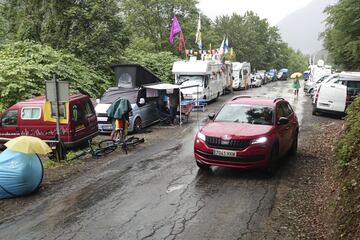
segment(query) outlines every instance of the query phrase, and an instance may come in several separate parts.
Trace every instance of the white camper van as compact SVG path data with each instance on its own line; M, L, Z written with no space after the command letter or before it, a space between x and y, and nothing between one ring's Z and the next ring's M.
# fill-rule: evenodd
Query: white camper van
M245 62L239 63L241 62L232 62L232 67L234 80L233 83L233 88L236 90L244 89L248 87L250 84L250 78L251 68L250 63Z
M221 62L216 61L202 60L192 60L187 61L180 61L174 62L173 66L172 71L175 76L175 83L183 86L187 86L198 85L198 87L193 87L185 88L181 90L183 94L185 99L203 99L209 101L217 98L223 94L224 80L224 73L221 68L222 66Z

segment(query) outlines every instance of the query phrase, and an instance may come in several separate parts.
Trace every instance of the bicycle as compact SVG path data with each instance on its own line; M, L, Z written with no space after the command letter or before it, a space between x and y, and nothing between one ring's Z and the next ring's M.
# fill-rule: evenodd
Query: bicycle
M98 148L94 149L92 145L92 141L90 140L88 140L88 148L84 150L75 153L75 156L68 160L71 161L77 159L88 154L91 154L92 157L97 159L98 158L108 154L116 150L117 146L109 146L102 148Z
M110 139L108 139L100 141L98 145L99 149L106 149L115 147L115 150L118 146L122 146L122 148L125 152L127 155L128 151L128 146L132 145L136 145L144 142L144 138L134 137L134 136L127 138L126 137L122 129L119 129L115 131L120 131L116 140Z

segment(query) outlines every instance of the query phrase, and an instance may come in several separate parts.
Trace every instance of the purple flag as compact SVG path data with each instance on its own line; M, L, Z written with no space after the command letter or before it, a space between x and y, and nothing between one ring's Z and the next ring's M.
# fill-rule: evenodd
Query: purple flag
M174 16L172 22L171 26L169 39L169 43L173 44L175 35L180 32L181 32L181 27L176 17L177 16Z

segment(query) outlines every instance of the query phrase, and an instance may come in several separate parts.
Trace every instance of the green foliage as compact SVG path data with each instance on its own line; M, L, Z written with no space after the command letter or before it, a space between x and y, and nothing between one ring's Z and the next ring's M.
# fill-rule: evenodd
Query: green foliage
M19 41L28 40L52 46L54 49L65 50L72 53L77 57L96 67L109 71L108 65L113 62L117 62L128 40L123 24L117 0L101 1L103 0L91 0L73 1L67 0L59 1L55 0L43 1L34 0L30 1L4 0L1 9L1 16L7 19L8 25L6 32L7 39L13 41Z
M337 4L330 6L325 10L328 15L326 20L327 26L326 31L322 35L324 39L325 46L328 50L335 63L340 65L349 70L359 70L360 68L360 5L358 0L340 0Z
M359 112L360 106L360 96L358 96L351 105L347 108L346 125L346 132L338 143L337 150L337 160L338 166L342 169L346 168L350 162L358 157L360 153L360 110Z
M244 16L238 14L234 14L231 16L223 16L216 18L214 26L214 30L218 35L217 40L222 39L225 35L228 37L230 46L234 49L237 61L243 61L250 62L253 69L289 68L292 71L302 71L306 68L307 58L299 52L296 52L287 45L286 43L282 42L278 29L270 26L266 19L260 19L255 13L251 12L246 12ZM215 48L220 47L216 45Z
M171 21L174 15L176 15L181 25L186 41L186 47L188 48L193 45L195 38L196 25L198 17L198 11L196 7L196 0L171 0L173 1L165 0L123 0L121 3L121 8L125 17L125 21L128 32L132 34L131 38L138 37L149 38L155 45L157 50L162 51L175 51L173 46L169 45L168 40Z
M45 80L51 80L54 74L60 80L68 81L72 91L84 93L94 97L100 96L103 92L110 84L110 80L108 76L100 72L96 71L90 66L70 54L54 50L49 46L28 42L16 42L3 45L0 49L0 111L19 101L36 96L45 94Z
M160 52L152 53L134 49L127 49L125 52L125 57L129 63L139 64L145 67L151 71L156 75L163 81L173 83L174 81L174 77L171 71L172 70L172 66L174 62L179 60L179 58L175 56L170 52Z
M360 204L359 206L360 198L360 174L359 170L360 164L360 107L360 96L358 96L352 104L348 107L345 122L345 132L337 145L336 151L337 165L339 169L339 173L341 186L340 199L337 206L338 222L338 235L343 239L357 239L360 234L358 227L360 223Z

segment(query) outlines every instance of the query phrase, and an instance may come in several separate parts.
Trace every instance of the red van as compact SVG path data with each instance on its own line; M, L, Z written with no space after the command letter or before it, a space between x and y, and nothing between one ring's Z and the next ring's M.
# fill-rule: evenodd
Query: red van
M46 101L44 96L40 96L16 104L12 106L0 115L0 138L14 138L21 135L35 136L45 140L55 140L56 130L55 105ZM98 127L97 120L93 105L89 97L85 95L78 94L71 96L68 103L60 105L60 124L61 138L66 148L72 148L94 137L98 134Z

